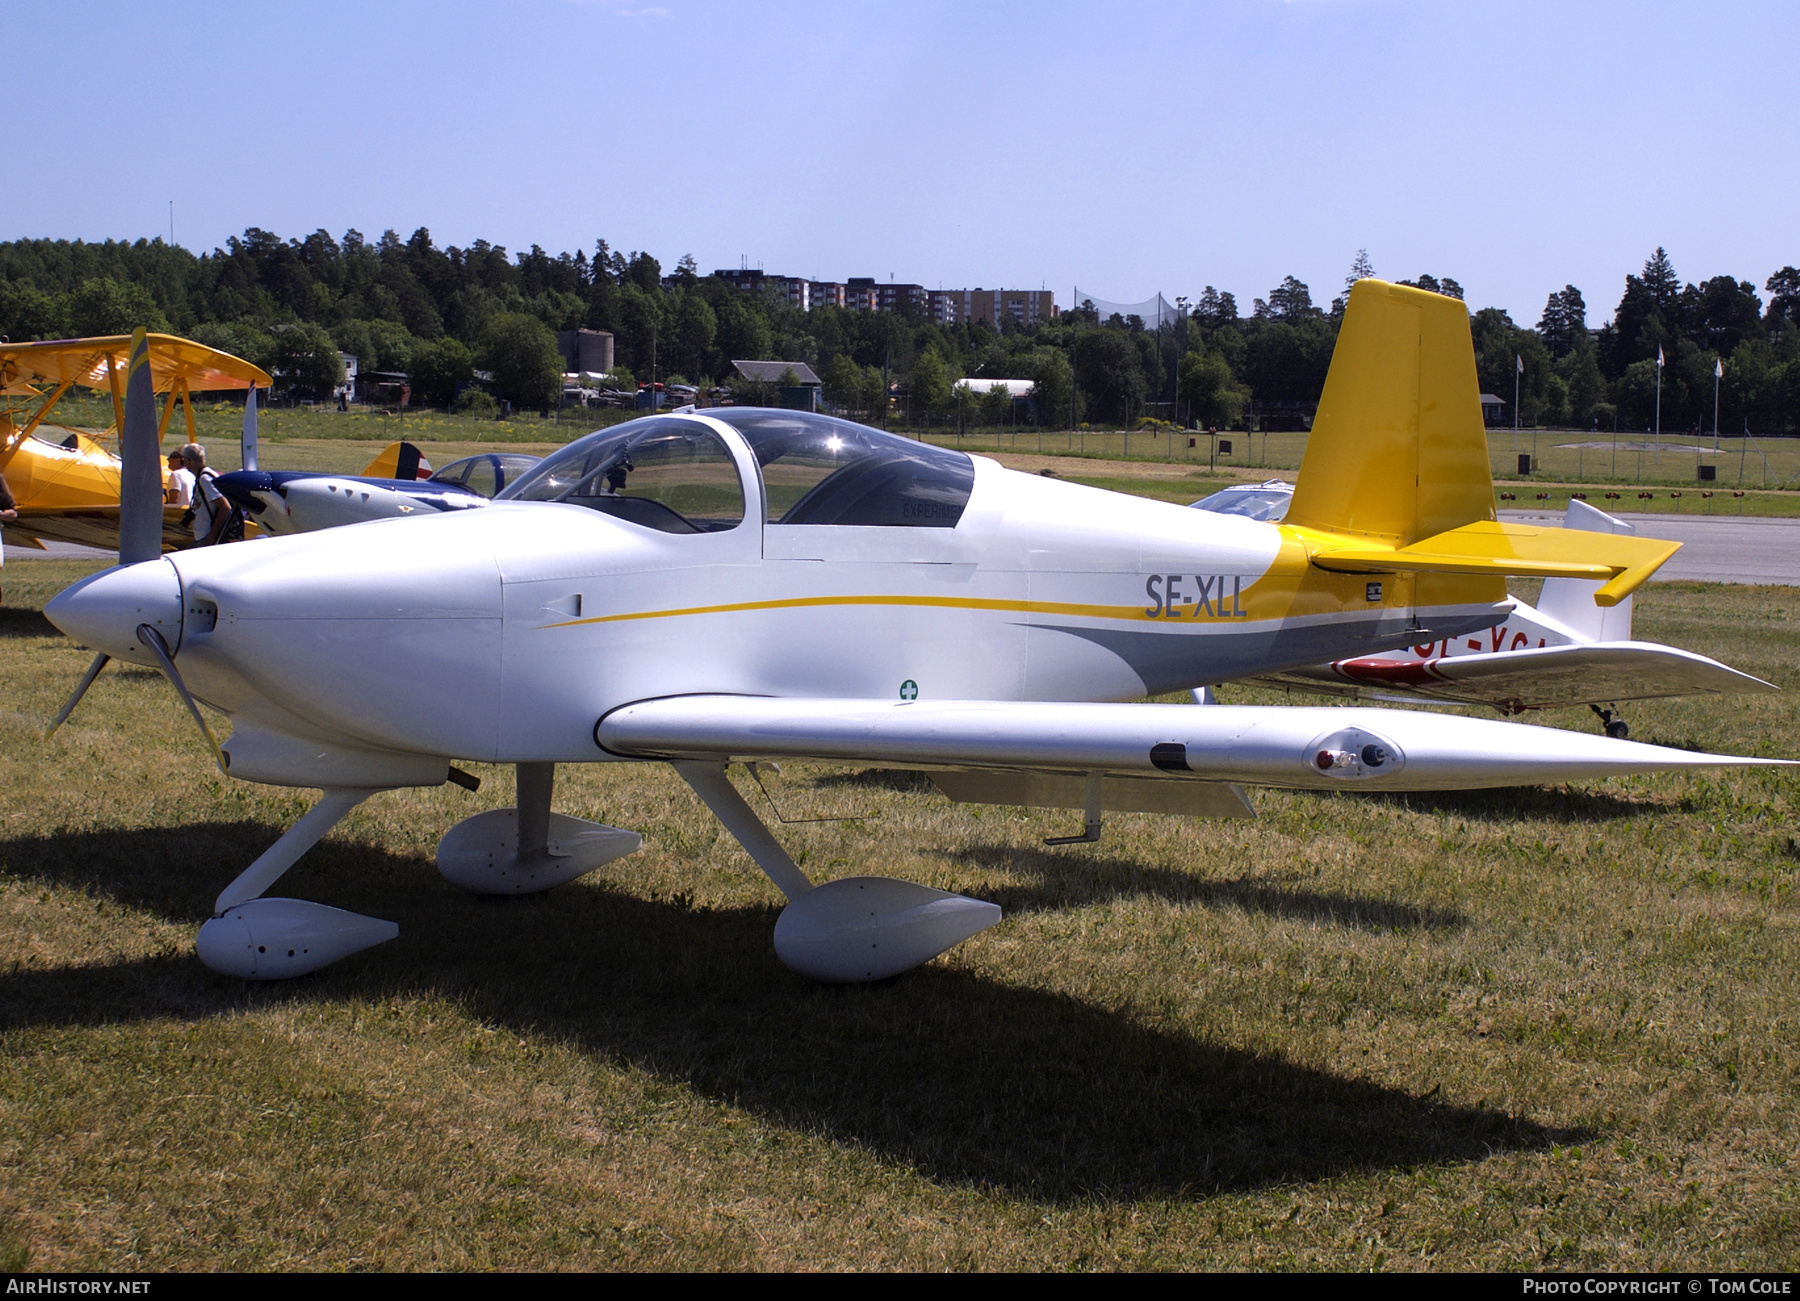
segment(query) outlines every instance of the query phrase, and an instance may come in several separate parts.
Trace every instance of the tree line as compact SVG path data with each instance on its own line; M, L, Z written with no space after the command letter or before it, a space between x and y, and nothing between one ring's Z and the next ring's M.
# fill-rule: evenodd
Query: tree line
M424 227L405 240L389 230L372 242L355 230L288 240L254 227L204 255L154 240L90 242L41 239L0 243L0 336L17 341L125 332L140 325L187 335L265 366L299 394L320 395L343 378L338 352L355 354L363 371L407 373L417 401L450 406L480 368L505 398L525 407L557 401L562 365L553 332L586 327L614 334L617 363L608 383L732 383L736 357L807 362L823 379L828 400L849 411L874 415L897 390L916 420L997 419L1012 406L984 392L983 378L1032 380L1031 418L1051 428L1083 422L1117 427L1151 416L1224 429L1241 424L1254 401L1261 412L1317 402L1352 282L1375 271L1361 252L1338 295L1321 307L1306 284L1290 276L1243 312L1232 294L1207 286L1180 324L1158 328L1079 304L1049 322L941 325L918 311L797 310L774 296L740 291L681 257L670 274L648 251L619 252L600 239L591 252L509 251L485 242L439 248ZM1518 414L1523 424L1644 429L1656 418L1658 349L1662 350L1661 416L1664 429L1711 427L1715 364L1723 364L1718 417L1726 431L1800 432L1800 271L1786 266L1757 286L1729 275L1684 284L1661 247L1627 283L1610 320L1593 328L1582 292L1571 285L1550 295L1536 326L1519 325L1499 308L1476 309L1471 320L1482 389L1512 405L1516 362L1523 361ZM1425 275L1401 282L1463 298L1456 280ZM976 416L960 380L988 399Z

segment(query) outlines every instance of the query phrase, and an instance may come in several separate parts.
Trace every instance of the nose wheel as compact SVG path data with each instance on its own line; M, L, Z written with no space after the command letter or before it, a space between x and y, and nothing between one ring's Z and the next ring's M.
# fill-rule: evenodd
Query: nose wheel
M1619 714L1616 705L1604 709L1591 703L1590 708L1601 721L1605 735L1614 739L1629 739L1629 726Z

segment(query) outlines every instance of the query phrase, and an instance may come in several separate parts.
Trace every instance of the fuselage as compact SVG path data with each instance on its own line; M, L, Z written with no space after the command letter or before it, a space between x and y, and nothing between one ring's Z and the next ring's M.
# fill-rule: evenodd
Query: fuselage
M671 534L574 503L497 501L486 509L384 521L179 554L154 563L174 571L163 593L179 588L181 626L175 658L193 693L250 729L388 751L495 762L604 760L593 729L607 711L642 699L692 693L871 699L1121 701L1286 667L1357 655L1492 626L1500 607L1489 598L1418 606L1410 576L1329 573L1310 565L1305 532L1024 474L975 457L972 490L953 528L765 523L763 475L749 446L731 429L710 420L731 452L747 503L741 524L718 531ZM58 598L47 612L66 632L131 659L129 629L102 645L103 575Z

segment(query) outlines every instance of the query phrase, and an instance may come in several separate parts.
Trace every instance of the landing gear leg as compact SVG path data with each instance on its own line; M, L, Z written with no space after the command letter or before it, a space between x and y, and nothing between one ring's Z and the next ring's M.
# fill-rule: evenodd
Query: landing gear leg
M778 957L798 973L826 982L853 982L882 979L916 967L1001 920L998 905L887 877L849 877L814 886L738 793L726 775L726 764L714 761L675 761L672 765L789 901L777 922L773 938Z
M278 979L303 975L398 935L397 924L302 900L261 897L294 863L375 790L363 787L325 790L320 801L219 894L214 916L200 928L196 950L203 963L216 972L246 979Z
M1619 714L1616 706L1605 709L1590 703L1590 708L1601 720L1605 734L1612 739L1629 739L1629 727Z
M521 858L544 851L549 844L549 826L555 776L555 763L532 762L516 764L517 798L518 851Z

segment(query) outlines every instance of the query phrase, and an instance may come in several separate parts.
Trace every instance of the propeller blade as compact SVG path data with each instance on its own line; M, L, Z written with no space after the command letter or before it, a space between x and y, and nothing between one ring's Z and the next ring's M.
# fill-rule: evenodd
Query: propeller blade
M109 660L110 656L101 652L95 658L64 705L45 731L43 739L47 741L60 727L66 721Z
M120 564L131 564L161 557L163 506L160 444L146 331L140 328L132 336L128 369L123 426L120 439Z
M241 438L241 464L243 470L258 470L258 445L257 390L253 384L247 391Z
M228 776L223 754L219 745L199 710L196 702L186 687L170 655L166 642L158 630L150 624L140 624L136 630L138 640L152 651L157 658L162 671L181 696L191 715L204 736L213 754L221 775Z

